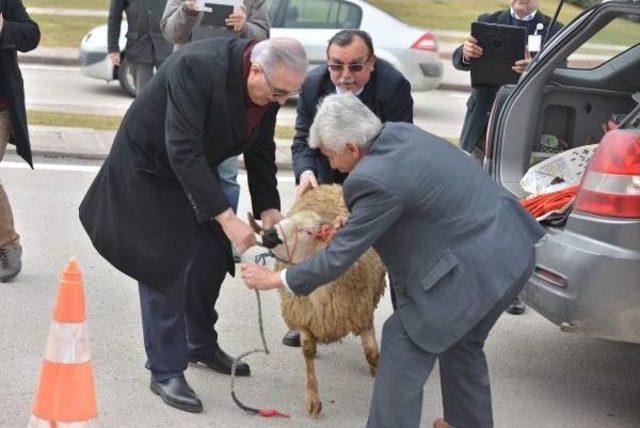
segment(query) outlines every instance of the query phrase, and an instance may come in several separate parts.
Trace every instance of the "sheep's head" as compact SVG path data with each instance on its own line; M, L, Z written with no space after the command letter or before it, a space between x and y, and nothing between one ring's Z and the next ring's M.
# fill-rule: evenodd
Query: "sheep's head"
M326 246L327 242L332 238L334 230L331 224L320 217L316 212L306 210L294 213L277 223L273 228L264 231L261 233L263 246L270 248L279 259L294 264L298 263L309 258L320 249Z

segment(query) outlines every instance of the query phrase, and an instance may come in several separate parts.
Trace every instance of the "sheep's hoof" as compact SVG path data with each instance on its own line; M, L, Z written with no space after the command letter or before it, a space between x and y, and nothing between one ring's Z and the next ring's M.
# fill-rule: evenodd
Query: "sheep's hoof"
M307 401L307 410L310 416L315 419L319 417L321 413L322 409L322 403L318 400L311 400L311 399Z
M371 377L375 377L377 369L376 367L372 366L370 366L369 369L370 369L370 373Z

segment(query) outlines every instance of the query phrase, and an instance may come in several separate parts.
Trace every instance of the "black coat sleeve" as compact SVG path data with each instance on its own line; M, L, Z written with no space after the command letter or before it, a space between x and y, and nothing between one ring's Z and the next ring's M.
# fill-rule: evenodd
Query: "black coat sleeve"
M0 34L0 45L2 49L14 49L24 53L33 50L38 46L40 39L40 31L38 26L28 15L21 0L9 0L5 2L5 9L3 15L3 23L2 30Z
M251 196L254 217L259 218L261 213L266 210L272 208L280 210L280 200L277 188L277 181L276 177L277 169L275 161L275 151L276 147L274 139L274 135L276 123L276 118L279 107L275 103L264 115L257 130L258 134L252 145L245 151L244 156L245 165L248 177L248 183Z
M165 143L169 162L193 209L197 220L202 223L211 220L217 215L229 208L229 204L219 184L217 178L208 166L204 153L203 141L205 137L204 129L209 100L212 99L212 84L210 79L206 79L207 69L199 70L197 65L190 63L185 56L172 64L173 70L168 70L167 91L167 105L165 123Z
M111 0L108 21L108 53L120 52L119 44L120 30L121 32L122 15L126 7L126 0Z
M381 107L382 114L380 118L381 122L400 122L413 123L413 111L414 101L411 94L411 87L409 82L404 77L398 79L394 87L389 92L390 96L386 102Z
M311 148L308 143L309 132L314 116L314 112L312 112L313 104L318 102L317 97L305 91L304 84L298 100L295 129L296 133L291 148L292 160L296 183L298 183L302 173L307 170L311 170L318 177L318 155L316 150Z

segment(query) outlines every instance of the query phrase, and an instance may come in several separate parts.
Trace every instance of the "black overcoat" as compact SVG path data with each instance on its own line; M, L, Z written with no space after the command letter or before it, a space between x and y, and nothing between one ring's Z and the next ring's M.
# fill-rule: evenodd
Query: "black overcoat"
M460 139L460 147L467 152L472 152L477 143L483 136L488 125L489 115L499 88L498 87L485 86L474 88L467 102L467 110ZM532 27L535 28L535 24L542 23L544 27L542 34L547 41L563 27L557 21L552 29L550 29L551 18L538 11L534 17L532 23ZM514 25L511 16L510 10L503 10L493 13L480 15L476 20L481 22L492 23L507 25ZM470 71L470 65L463 62L463 46L461 45L454 52L452 56L452 62L454 67L459 70L466 71Z
M274 131L278 104L271 104L251 135L247 135L243 54L248 40L219 38L204 40L187 45L169 58L129 108L118 131L110 153L80 205L80 219L98 252L122 272L147 285L162 288L180 281L189 255L197 223L211 222L228 249L228 270L233 270L229 243L214 217L230 207L218 183L217 165L227 158L244 153L254 215L258 216L266 209L280 207L276 178Z
M30 18L20 0L0 0L0 12L3 16L4 22L0 36L0 82L8 91L10 116L13 130L9 142L15 145L17 153L32 167L32 156L28 131L23 81L17 59L17 51L26 52L37 48L40 38L39 26Z
M127 17L128 29L126 35L125 55L131 63L146 63L161 64L173 51L173 45L165 39L161 32L160 23L166 4L166 0L111 0L108 22L108 52L120 52L119 41L123 10Z

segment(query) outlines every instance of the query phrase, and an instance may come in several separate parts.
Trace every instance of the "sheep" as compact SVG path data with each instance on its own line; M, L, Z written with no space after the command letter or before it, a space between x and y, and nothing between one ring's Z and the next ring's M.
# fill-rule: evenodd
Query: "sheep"
M297 296L287 289L279 289L282 315L288 327L300 331L302 351L306 365L306 381L305 388L306 408L311 417L316 418L321 414L322 406L319 396L314 361L317 343L331 343L339 340L351 333L360 337L371 375L375 377L379 356L373 321L374 310L384 292L386 270L379 256L373 249L369 249L353 266L336 280L318 288L308 296ZM280 262L275 266L278 270L309 258L328 244L326 231L334 219L347 216L348 212L344 203L341 185L322 185L307 192L296 201L285 218L276 225L275 230L271 230L263 235L278 233L280 243L272 250Z

